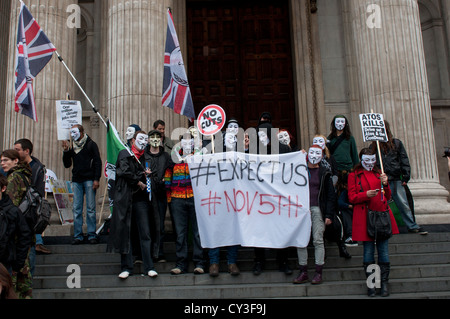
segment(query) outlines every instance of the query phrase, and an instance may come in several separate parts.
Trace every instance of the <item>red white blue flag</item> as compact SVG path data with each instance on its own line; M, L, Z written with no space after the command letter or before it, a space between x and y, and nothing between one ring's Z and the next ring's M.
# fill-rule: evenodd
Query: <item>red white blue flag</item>
M194 121L195 117L194 107L188 81L178 39L176 32L172 15L169 8L167 12L168 18L168 27L165 51L164 70L162 105L173 109L175 113L183 115Z
M19 17L16 56L15 83L15 111L29 117L37 122L37 115L35 101L33 91L33 80L38 74L47 64L51 60L53 53L56 49L47 37L35 20L24 3L22 1L21 9Z

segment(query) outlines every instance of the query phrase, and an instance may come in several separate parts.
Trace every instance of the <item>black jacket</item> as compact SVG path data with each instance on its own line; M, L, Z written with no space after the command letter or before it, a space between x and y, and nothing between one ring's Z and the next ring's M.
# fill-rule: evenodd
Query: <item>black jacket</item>
M0 262L7 268L11 267L13 271L17 272L24 267L28 252L33 240L33 233L19 209L14 205L9 197L6 193L3 193L0 202Z
M159 149L159 153L153 155L150 151L150 145L145 150L143 163L144 165L148 164L148 166L152 171L152 189L158 198L163 199L166 197L166 192L164 178L166 170L170 167L174 165L169 154L165 150L162 146Z
M332 174L330 170L326 166L321 164L319 167L320 187L319 192L319 198L318 200L322 215L323 219L330 218L328 219L333 220L336 213L337 207L337 199L335 191L332 180Z
M409 182L411 170L408 156L403 144L399 139L394 139L395 149L387 151L389 153L385 153L381 149L384 170L388 177L390 181L396 181ZM377 160L379 164L379 158L377 155Z
M72 148L67 151L64 151L63 156L63 161L65 168L70 168L73 164L72 175L72 181L77 183L81 183L87 181L99 181L101 176L102 170L102 163L98 147L96 143L88 136L86 143L80 152L77 155Z
M144 154L140 159L142 164L137 161L135 157L130 154L128 150L123 150L119 153L116 165L116 177L114 195L114 203L110 229L109 241L107 251L125 254L129 253L130 249L130 241L132 217L132 207L134 200L133 195L142 192L137 184L141 181L145 184L146 180L144 169ZM152 200L150 204L150 220L152 232L151 233L152 239L153 255L157 257L160 238L160 221L156 201L152 195ZM154 180L152 176L152 185Z

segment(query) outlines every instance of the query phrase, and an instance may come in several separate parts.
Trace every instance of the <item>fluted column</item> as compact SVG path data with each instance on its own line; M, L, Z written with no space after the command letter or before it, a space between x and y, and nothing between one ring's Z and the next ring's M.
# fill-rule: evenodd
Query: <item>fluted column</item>
M347 30L351 34L350 39L354 48L355 66L353 75L358 79L360 112L368 112L372 109L376 112L383 113L390 123L394 135L403 141L407 150L411 164L411 172L412 180L409 184L415 199L416 216L418 223L427 224L448 223L450 219L450 206L447 202L448 192L439 183L429 90L417 0L343 0L343 6ZM371 15L374 11L368 11L369 6L375 4L380 8L381 24L378 29L372 22Z
M164 65L164 54L167 23L166 13L167 7L172 7L175 16L179 16L181 10L185 11L184 6L174 5L177 1L133 0L107 0L107 48L106 83L105 87L106 95L105 101L108 115L120 132L124 132L130 124L139 124L143 130L150 131L155 120L162 119L166 122L166 134L170 135L171 131L179 127L186 127L187 123L186 118L174 114L172 110L162 106L161 102ZM180 42L184 45L183 37L179 34Z
M8 82L7 87L7 102L4 115L3 144L4 149L13 147L13 143L19 138L28 138L33 142L35 149L33 154L43 162L48 169L54 170L59 179L70 179L70 171L63 168L61 147L57 141L56 110L55 100L65 99L66 92L74 92L74 82L55 55L34 81L34 91L38 117L38 124L23 115L14 112L14 90L15 46L17 39L17 32L18 18L20 11L20 1L11 1L11 12L9 42ZM24 0L25 3L35 19L55 46L69 67L74 70L76 52L75 48L76 42L76 29L67 27L67 19L69 15L66 11L69 4L77 4L78 0L42 0L38 1Z
M3 61L0 64L0 132L4 132L4 110L6 103L7 81L8 72L7 71L8 63L7 63L9 59L8 56L10 21L11 5L11 0L6 1L0 1L0 30L3 30L0 33L0 61ZM0 140L0 149L4 149L2 140Z

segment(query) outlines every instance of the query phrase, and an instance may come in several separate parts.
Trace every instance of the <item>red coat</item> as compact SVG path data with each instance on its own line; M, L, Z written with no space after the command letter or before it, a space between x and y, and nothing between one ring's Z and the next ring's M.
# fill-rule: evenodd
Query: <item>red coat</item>
M364 169L359 169L354 172L350 173L348 177L348 194L349 202L353 204L353 218L352 239L355 241L372 241L374 240L367 235L367 205L371 210L384 211L388 206L390 214L393 234L398 234L399 232L394 216L387 203L387 202L391 197L391 191L389 186L384 186L385 193L382 201L381 198L381 190L376 197L371 198L367 197L367 191L381 188L380 174L373 171L368 171Z

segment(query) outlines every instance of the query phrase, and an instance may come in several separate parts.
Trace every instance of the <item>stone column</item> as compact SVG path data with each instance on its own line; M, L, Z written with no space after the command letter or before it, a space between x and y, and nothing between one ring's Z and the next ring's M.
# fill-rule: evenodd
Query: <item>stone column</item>
M313 8L310 0L290 0L290 9L292 29L293 58L296 96L297 112L298 134L297 139L301 147L308 148L316 134L327 134L328 130L326 120L325 103L324 98L320 46L318 36L318 30L317 14L311 12L315 12Z
M108 0L106 5L107 15L106 23L107 27L107 42L106 52L107 58L105 91L106 97L105 101L108 115L115 125L119 132L123 133L130 124L139 124L144 131L150 131L153 127L154 120L163 119L166 123L166 134L179 127L188 127L186 118L175 114L172 110L162 106L161 102L164 65L164 54L167 26L166 9L171 6L174 11L174 17L180 16L179 6L173 7L175 1L125 0ZM180 41L183 45L183 38L179 32ZM186 10L183 6L180 10Z
M34 81L34 91L38 117L38 124L27 117L14 112L14 89L15 47L17 40L17 32L18 18L20 11L20 1L11 1L10 29L8 53L9 59L8 64L7 99L4 111L3 149L12 148L15 141L21 138L28 138L33 142L35 150L33 154L45 164L47 168L55 171L59 179L70 180L70 170L64 170L62 163L62 150L57 140L56 113L56 106L55 101L65 99L67 92L73 92L75 83L55 55ZM78 3L78 0L44 0L36 1L24 0L25 3L35 19L55 46L71 70L74 70L75 61L76 29L67 28L67 20L69 15L66 11L69 5Z
M429 91L418 6L417 0L343 0L343 11L352 43L354 50L351 54L355 58L353 75L358 81L360 112L368 112L372 109L378 113L383 113L390 123L394 135L403 141L407 150L411 164L412 179L409 185L414 196L417 222L421 224L438 224L450 222L450 205L447 201L448 192L439 182ZM381 23L378 27L368 22L374 22L372 14L376 12L381 15ZM369 6L375 4L378 11L368 11ZM354 127L354 133L359 132Z
M4 108L6 104L7 83L8 69L7 71L9 57L8 56L10 22L11 4L11 0L7 1L0 1L0 30L3 30L0 34L0 61L3 61L0 64L0 132L4 132ZM4 149L3 142L0 138L0 149Z

